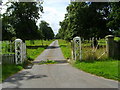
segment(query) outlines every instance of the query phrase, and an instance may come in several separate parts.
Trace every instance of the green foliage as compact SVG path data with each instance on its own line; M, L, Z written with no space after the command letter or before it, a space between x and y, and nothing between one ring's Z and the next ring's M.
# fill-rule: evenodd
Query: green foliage
M109 59L107 60L103 60L91 62L87 62L83 61L84 62L77 61L76 64L75 62L73 66L77 68L87 72L90 73L100 76L102 76L109 79L119 80L120 82L119 74L118 76L118 71L120 68L119 66L118 68L118 63L120 63L120 61L116 60Z
M15 45L14 41L10 43L10 41L2 41L2 54L14 54L15 50L14 52L15 46ZM11 51L10 49L11 47Z
M44 40L45 40L49 39L47 40L52 39L54 38L54 33L52 29L46 21L41 21L41 23L39 25L40 28L38 29L42 32L42 36Z
M69 41L75 37L75 36L79 36L86 39L93 37L100 37L102 38L109 34L114 34L119 35L120 31L120 23L119 25L120 19L120 2L113 3L105 2L91 2L90 4L83 2L71 2L67 8L67 14L65 15L65 19L61 22L60 23L61 29L60 27L59 32L57 36L62 39L68 40Z
M2 67L2 81L3 81L10 76L14 74L23 69L24 68L20 65L10 64L3 64Z
M36 2L12 2L9 4L12 4L8 7L7 8L6 14L5 12L3 15L3 24L4 22L3 27L3 39L5 39L9 40L11 37L16 36L18 38L20 38L24 40L27 39L37 39L39 38L40 40L41 36L41 32L39 31L37 26L36 25L37 20L40 18L39 15L39 11L43 12L43 8L40 3L40 7L39 5L38 7Z
M112 2L114 3L110 3L111 9L111 11L109 15L109 22L107 24L109 28L113 31L115 35L120 35L120 26L119 21L120 23L120 2Z
M16 33L13 27L10 23L11 22L9 22L11 18L8 17L10 16L3 15L2 22L2 39L5 40L11 40L13 36L14 37L16 34Z
M120 41L120 37L115 37L114 40L116 41Z

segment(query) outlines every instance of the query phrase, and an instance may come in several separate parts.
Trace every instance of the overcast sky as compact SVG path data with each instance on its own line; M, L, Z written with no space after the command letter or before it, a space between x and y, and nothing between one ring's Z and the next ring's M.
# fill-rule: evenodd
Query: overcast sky
M60 29L59 23L61 20L62 22L66 13L66 7L69 5L70 1L71 0L44 0L43 7L44 13L42 15L41 19L39 20L37 24L41 21L40 20L44 20L49 23L53 30L56 35L58 32L59 27Z
M71 0L44 0L43 5L42 3L44 13L42 15L40 19L38 20L37 25L39 25L40 21L43 20L44 20L50 24L50 26L53 30L55 34L57 34L60 27L59 24L59 22L64 20L64 17L66 13L66 7L69 5L70 1ZM4 2L9 1L7 0L1 0ZM5 12L5 9L3 9L2 12Z

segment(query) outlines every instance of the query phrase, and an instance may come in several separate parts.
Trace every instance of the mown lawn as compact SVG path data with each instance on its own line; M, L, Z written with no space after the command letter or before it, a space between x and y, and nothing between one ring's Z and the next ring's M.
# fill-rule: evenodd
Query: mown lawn
M86 57L86 53L85 55L83 51L82 50L83 60L81 61L77 61L71 64L73 65L73 66L79 69L89 73L94 74L98 76L100 76L110 79L119 80L120 82L120 79L118 73L119 73L118 70L120 70L120 67L118 67L118 63L120 63L120 61L118 60L110 59L106 58L106 56L99 59L95 59L93 60L88 58L88 60L84 57ZM66 58L71 57L71 48L70 43L65 41L66 40L59 40L59 43L63 53ZM102 52L104 51L101 49L97 51L99 53L96 53L97 55L95 55L95 57L100 55L98 55L101 51ZM92 50L90 48L86 48L87 52L88 51ZM92 57L94 57L93 55Z

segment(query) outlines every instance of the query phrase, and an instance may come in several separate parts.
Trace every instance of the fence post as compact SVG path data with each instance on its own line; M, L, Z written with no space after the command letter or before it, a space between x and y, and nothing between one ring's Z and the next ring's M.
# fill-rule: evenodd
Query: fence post
M107 42L106 41L106 46L107 56L110 57L114 57L114 36L112 35L108 35L105 37Z

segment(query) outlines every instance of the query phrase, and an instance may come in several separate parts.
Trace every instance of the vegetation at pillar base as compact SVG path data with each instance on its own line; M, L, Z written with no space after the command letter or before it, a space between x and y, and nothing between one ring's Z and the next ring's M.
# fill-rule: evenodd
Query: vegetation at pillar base
M111 3L112 11L110 13L109 18L109 22L107 24L113 32L115 35L120 36L120 23L119 25L120 19L120 2L113 2L115 3Z
M79 36L86 39L93 37L100 37L102 38L109 34L120 35L120 23L119 25L120 19L120 2L114 2L116 3L110 2L92 2L88 4L89 3L81 2L71 2L69 6L65 9L67 9L67 12L65 16L65 19L61 22L60 23L61 29L60 27L59 32L56 36L56 38L61 38L66 40L70 40L74 38L72 37Z

